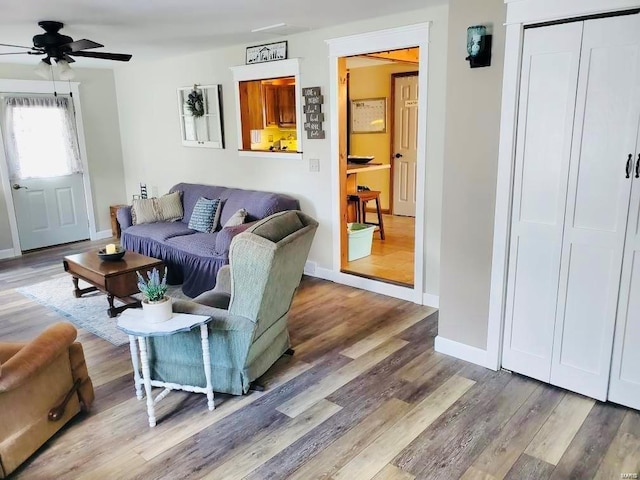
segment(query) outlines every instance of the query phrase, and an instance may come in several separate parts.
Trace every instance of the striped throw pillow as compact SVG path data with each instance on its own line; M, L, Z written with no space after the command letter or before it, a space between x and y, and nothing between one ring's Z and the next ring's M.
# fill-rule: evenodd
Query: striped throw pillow
M181 199L181 192L175 192L158 198L142 199L134 199L132 205L132 222L134 225L148 223L152 223L166 221L174 221L182 219L183 215L183 209Z
M218 225L221 209L221 199L207 199L203 197L200 197L195 205L187 228L206 233L211 233L215 231Z

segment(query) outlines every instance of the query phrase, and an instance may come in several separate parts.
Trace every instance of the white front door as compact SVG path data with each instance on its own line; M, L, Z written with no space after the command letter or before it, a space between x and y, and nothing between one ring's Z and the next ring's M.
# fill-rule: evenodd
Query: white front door
M394 123L392 156L394 156L393 165L393 214L398 215L415 217L416 196L417 138L418 104L418 74L395 78L394 99Z
M89 238L89 228L82 174L72 174L67 176L25 179L12 184L12 192L17 221L21 250L27 250L87 239Z
M27 250L76 241L89 238L89 226L82 168L77 138L73 99L69 97L45 95L8 95L2 99L2 126L4 143L21 250Z

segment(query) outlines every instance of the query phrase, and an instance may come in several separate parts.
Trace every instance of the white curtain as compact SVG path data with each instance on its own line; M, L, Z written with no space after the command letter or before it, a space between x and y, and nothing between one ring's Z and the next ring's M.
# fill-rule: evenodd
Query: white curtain
M71 98L63 96L5 96L4 101L4 123L5 149L7 154L10 178L14 180L60 176L83 172L79 151L73 103Z

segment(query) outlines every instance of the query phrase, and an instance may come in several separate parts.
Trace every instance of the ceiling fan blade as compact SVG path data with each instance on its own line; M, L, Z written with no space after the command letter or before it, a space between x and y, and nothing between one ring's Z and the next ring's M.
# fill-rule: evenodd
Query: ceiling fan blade
M23 48L31 50L34 47L20 46L21 45L6 44L0 43L0 46L10 47L19 48Z
M122 54L102 52L92 52L79 51L75 52L71 52L68 54L75 56L87 57L94 58L110 60L121 61L128 61L132 58L132 54Z
M30 54L30 52L12 52L10 53L0 53L0 55L13 55L26 54Z
M82 40L77 40L62 46L61 48L67 49L68 47L70 50L70 52L77 52L77 51L90 49L103 47L104 45L98 43L87 39L80 39Z
M74 63L75 61L70 55L66 54L61 58L69 63Z

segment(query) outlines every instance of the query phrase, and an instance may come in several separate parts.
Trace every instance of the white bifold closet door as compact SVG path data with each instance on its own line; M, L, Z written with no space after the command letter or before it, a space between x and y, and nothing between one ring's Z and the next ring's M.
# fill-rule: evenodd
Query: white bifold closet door
M513 204L502 367L546 382L550 380L551 364L566 201L566 196L583 24L577 22L566 24L525 30L523 49L513 194Z
M640 15L629 15L531 29L525 32L517 144L512 229L503 364L507 368L601 400L607 399L613 340L630 203L631 179L626 178L626 164L635 153L640 112ZM548 51L540 49L548 43Z
M614 350L612 363L608 398L612 401L640 410L640 141L636 150L635 166L631 173L632 181L632 190L622 273L614 341Z
M602 400L607 396L619 287L632 181L626 175L627 164L635 158L640 108L640 15L631 15L584 21L576 107L560 275L560 281L551 376L551 383Z

